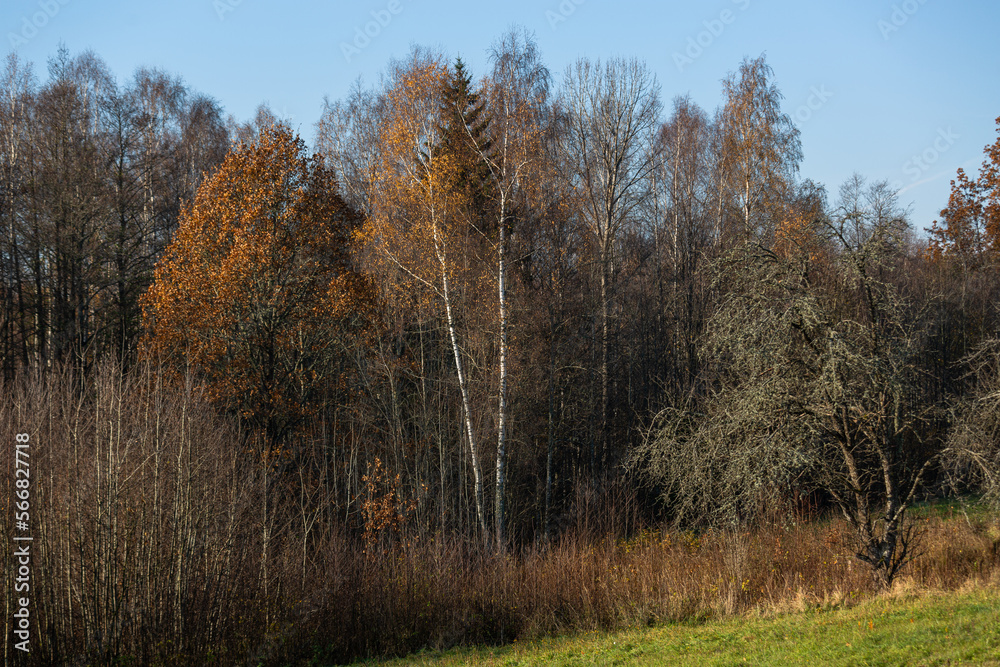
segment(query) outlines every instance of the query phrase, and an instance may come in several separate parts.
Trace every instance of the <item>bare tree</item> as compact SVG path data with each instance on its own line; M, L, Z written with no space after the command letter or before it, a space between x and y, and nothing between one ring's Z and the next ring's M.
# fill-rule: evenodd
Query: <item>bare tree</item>
M102 178L100 147L101 133L99 100L114 84L105 66L94 54L87 52L72 59L64 48L49 63L49 82L38 92L33 125L36 186L32 188L30 204L32 223L28 232L34 283L35 353L39 361L71 358L85 366L92 362L99 318L95 317L96 299L107 249L102 240L106 195Z
M673 114L657 131L654 147L655 162L651 177L651 196L644 210L653 244L652 268L654 281L648 312L657 314L656 328L662 341L653 354L652 365L659 371L659 380L673 385L674 393L683 392L690 386L697 371L695 341L703 326L705 303L706 264L703 260L711 245L713 224L710 152L712 128L706 113L687 97L675 98Z
M15 54L9 54L0 85L0 287L2 291L0 307L0 359L5 375L10 379L17 364L28 364L28 331L27 310L25 301L26 275L23 264L24 207L21 203L27 194L30 146L29 124L35 85L30 66L21 62Z
M623 229L634 217L649 191L648 178L653 167L650 144L660 113L659 84L644 64L637 60L613 59L604 64L582 59L566 71L559 105L566 116L563 150L567 161L567 177L575 190L580 214L585 221L596 247L600 286L601 357L600 456L602 460L608 455L610 407L610 322L617 274L616 247ZM597 466L597 448L591 447L591 466Z
M953 426L949 434L948 445L944 458L945 468L951 487L960 493L972 490L983 493L984 497L996 505L1000 505L1000 425L1000 339L992 338L984 342L964 360L970 369L973 389L956 401L953 407Z
M317 150L326 157L328 166L335 170L344 200L356 210L367 215L371 209L367 184L374 181L378 165L379 128L382 121L381 114L385 110L383 97L374 90L364 87L359 79L352 88L346 100L325 100L323 113L317 125Z

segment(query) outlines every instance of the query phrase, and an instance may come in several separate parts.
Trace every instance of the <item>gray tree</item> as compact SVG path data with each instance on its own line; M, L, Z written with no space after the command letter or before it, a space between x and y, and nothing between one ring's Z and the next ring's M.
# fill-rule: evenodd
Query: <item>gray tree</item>
M982 343L963 361L970 370L971 390L955 403L952 416L953 422L944 459L944 469L953 488L960 492L975 491L982 492L987 501L1000 505L1000 339L993 337Z
M943 450L935 428L941 417L930 395L923 365L928 342L926 312L915 307L892 282L907 226L894 194L884 182L868 186L857 176L842 189L840 205L830 214L815 217L791 247L780 250L753 243L732 250L716 265L716 286L729 289L700 344L705 394L660 414L630 462L657 485L680 522L734 523L751 521L791 488L822 490L831 498L855 531L858 559L870 565L878 581L887 586L914 553L915 535L904 516L920 489L927 471Z

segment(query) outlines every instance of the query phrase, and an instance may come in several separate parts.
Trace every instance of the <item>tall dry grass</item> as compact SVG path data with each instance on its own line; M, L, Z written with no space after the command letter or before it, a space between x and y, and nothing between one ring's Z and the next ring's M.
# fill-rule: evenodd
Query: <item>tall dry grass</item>
M1 389L0 467L12 471L14 433L29 432L32 438L32 649L29 661L5 647L5 664L127 664L141 665L318 664L467 643L498 643L550 634L703 619L756 610L779 611L810 606L844 606L875 591L869 570L853 558L849 527L838 519L771 525L748 531L681 532L648 530L622 538L600 537L615 526L615 516L604 517L601 531L572 529L550 544L538 543L498 556L456 536L412 536L384 502L390 486L369 489L366 530L345 528L330 475L332 454L321 446L261 455L261 450L221 419L190 388L168 389L148 366L125 374L108 364L84 382L64 372L28 377ZM977 518L958 515L922 517L924 553L903 575L907 587L943 589L1000 584L1000 522L984 514ZM3 535L12 534L12 474L3 476ZM2 548L5 573L13 571L9 539ZM6 587L7 611L13 607L12 591ZM10 613L5 615L6 637L11 637Z

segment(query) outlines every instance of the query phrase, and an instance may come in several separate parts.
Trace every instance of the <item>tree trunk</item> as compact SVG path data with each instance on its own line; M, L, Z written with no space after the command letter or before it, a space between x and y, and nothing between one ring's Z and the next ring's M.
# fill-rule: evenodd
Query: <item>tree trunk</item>
M508 369L507 365L508 341L508 318L506 298L506 222L504 212L504 201L501 195L500 237L498 265L499 316L500 323L499 348L500 378L499 394L498 437L496 469L495 512L496 545L499 550L503 550L505 543L505 488L507 445L506 437L508 405Z
M555 315L552 307L550 304L550 350L548 391L549 397L546 471L545 494L545 508L544 523L545 539L547 543L551 538L551 506L553 479L553 463L555 443L554 438L555 404L554 389L555 389L556 357L555 349L556 343L556 334Z
M609 293L610 251L607 240L602 248L600 289L601 297L601 409L599 443L600 441L600 453L599 462L602 469L608 455L609 443L609 404L610 400L609 389Z
M481 470L474 431L472 424L469 395L461 357L460 349L458 345L451 304L450 284L448 278L446 264L440 254L438 258L441 265L442 286L449 334L456 365L456 371L463 403L464 421L469 447L474 478L474 491L478 524L484 537L488 539L488 534L484 508L484 495Z

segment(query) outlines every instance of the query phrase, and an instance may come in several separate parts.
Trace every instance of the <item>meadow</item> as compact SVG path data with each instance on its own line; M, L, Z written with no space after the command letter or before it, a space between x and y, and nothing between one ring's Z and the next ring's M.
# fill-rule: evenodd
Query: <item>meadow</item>
M392 666L412 665L445 666L472 665L515 667L525 665L732 665L736 664L775 665L909 665L1000 664L1000 592L995 587L948 593L918 593L904 585L894 592L843 609L809 605L803 598L804 609L790 612L765 612L703 623L677 623L655 628L613 633L597 633L517 643L501 648L459 649L443 652L428 652L388 662L357 664Z

